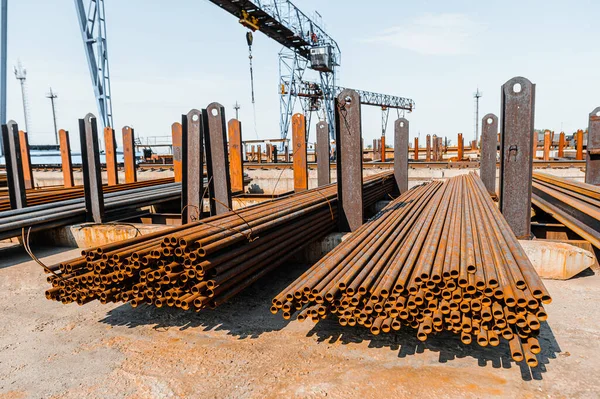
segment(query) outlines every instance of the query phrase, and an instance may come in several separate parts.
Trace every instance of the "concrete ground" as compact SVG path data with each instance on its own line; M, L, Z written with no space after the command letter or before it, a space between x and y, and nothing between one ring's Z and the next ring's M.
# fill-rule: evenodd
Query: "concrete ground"
M265 278L227 304L214 311L191 313L174 309L132 308L128 305L103 306L96 302L81 307L47 301L42 294L46 286L43 270L22 251L0 249L0 398L248 398L331 397L335 398L474 397L598 397L600 387L600 275L589 270L569 281L545 281L555 301L546 307L550 318L543 326L541 338L543 351L539 356L540 366L532 370L511 360L506 343L496 348L463 345L454 335L444 334L422 343L416 340L414 331L404 329L395 334L373 337L362 328L343 328L331 319L319 323L287 321L268 312L270 300L306 268L301 265L290 265ZM33 251L48 265L74 256L79 250L38 248Z

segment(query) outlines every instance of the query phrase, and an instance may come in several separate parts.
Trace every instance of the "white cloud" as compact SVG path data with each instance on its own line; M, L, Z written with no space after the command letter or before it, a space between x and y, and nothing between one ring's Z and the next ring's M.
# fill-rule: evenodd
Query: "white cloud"
M475 53L477 45L477 36L483 29L483 25L472 20L466 14L452 13L445 13L441 14L426 14L405 23L385 30L371 38L366 39L365 42L372 43L378 43L413 51L427 55L458 55Z

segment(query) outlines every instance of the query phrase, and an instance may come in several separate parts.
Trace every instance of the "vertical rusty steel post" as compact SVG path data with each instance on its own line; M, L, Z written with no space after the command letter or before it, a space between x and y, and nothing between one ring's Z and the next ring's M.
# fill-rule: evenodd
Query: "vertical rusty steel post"
M118 175L117 154L117 150L116 139L114 134L114 130L110 127L104 127L105 153L105 158L107 175L108 185L118 185Z
M63 176L63 185L66 189L74 186L74 182L72 164L70 142L69 137L69 133L63 129L59 129L59 136L61 159L62 168Z
M564 157L565 139L565 133L563 132L561 132L559 137L558 152L558 156L559 158L563 158Z
M262 152L261 145L257 145L257 161L258 163L262 163Z
M589 115L589 119L587 143L586 173L585 178L585 183L596 185L600 185L600 107L596 107Z
M531 239L531 202L533 161L532 150L532 141L534 137L535 87L528 79L521 77L515 77L506 82L502 87L501 142L500 197L500 209L515 235L521 239Z
M202 117L202 112L196 109L192 109L187 115L182 115L182 223L185 225L201 218L203 206L203 196L204 192L203 181L204 174L203 161L204 152L203 145L203 137L204 129Z
M290 162L289 149L289 144L286 143L284 146L284 159L286 163L288 163Z
M86 213L86 217L87 221L92 221L96 223L102 223L104 220L104 202L101 172L100 155L99 151L97 123L96 117L90 113L83 119L79 119L79 126L81 147Z
M210 206L212 214L220 215L230 211L232 207L230 175L229 174L229 160L227 148L226 126L225 113L224 107L218 103L211 103L203 112L203 116L207 130L205 136L208 178L209 180Z
M182 126L180 122L176 122L171 125L172 139L173 167L174 171L174 182L182 182Z
M472 140L470 144L470 150L473 151L477 150L478 147L477 142L476 140Z
M32 167L30 149L28 141L28 136L27 132L20 130L19 133L19 140L21 156L23 172L25 187L27 189L34 189L34 181Z
M317 129L316 133L317 137L317 171L318 187L330 184L330 158L329 135L329 128L327 122L323 121L317 122Z
M438 161L438 140L436 135L433 135L432 138L432 161Z
M497 170L496 166L497 154L498 138L497 134L498 130L498 117L491 112L483 117L481 126L482 126L481 142L480 171L480 177L489 194L496 194L496 174Z
M232 193L239 193L244 191L243 178L243 165L242 142L242 135L241 122L236 119L231 119L228 123L229 153L229 162L231 186Z
M414 147L413 158L414 160L418 160L419 158L419 141L418 137L415 137L414 140Z
M445 149L442 137L437 137L438 144L437 147L438 154L437 155L437 160L439 161L443 161L443 153L448 150L446 149Z
M427 134L426 139L426 162L430 162L431 160L431 135L429 134Z
M394 124L394 175L399 193L402 194L408 190L408 161L409 153L408 155L409 133L409 121L404 118L398 118ZM415 137L415 151L418 155L418 139Z
M250 161L252 162L256 162L255 149L255 145L251 145L250 148Z
M362 168L363 159L362 154L362 134L360 100L359 94L352 90L346 89L339 94L336 99L335 114L336 125L337 173L339 220L340 231L355 231L363 224L363 201Z
M137 182L137 175L135 155L135 136L134 129L128 126L122 127L123 145L124 163L125 183L132 183Z
M576 160L583 160L583 130L578 130L575 135L576 139Z
M381 162L386 162L386 149L385 140L385 136L382 136L381 139L380 143L381 147L381 154L380 159L381 157Z
M544 135L543 157L544 162L545 161L549 161L550 160L550 156L551 142L552 144L551 138L551 134L549 130L545 130Z
M2 125L2 138L6 167L9 197L11 209L19 209L27 206L26 190L22 165L22 156L20 148L20 140L18 126L16 122L11 120L6 124Z
M293 155L292 153L293 163L294 191L297 192L308 190L308 179L307 158L306 135L306 125L305 118L303 114L298 113L293 115L292 120L292 135Z
M462 133L458 133L457 146L458 150L457 155L459 161L462 161L464 157L464 141Z
M268 143L267 142L265 150L266 154L266 161L267 163L272 162L272 146Z

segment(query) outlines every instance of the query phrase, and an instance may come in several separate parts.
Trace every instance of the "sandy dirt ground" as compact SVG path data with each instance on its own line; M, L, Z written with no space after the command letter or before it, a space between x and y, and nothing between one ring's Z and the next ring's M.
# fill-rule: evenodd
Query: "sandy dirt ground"
M506 343L495 348L463 345L455 335L443 334L422 343L416 340L414 330L404 329L395 334L372 336L361 328L340 327L333 319L318 323L287 321L268 312L270 300L307 267L295 264L280 269L217 310L198 313L184 312L177 309L132 308L128 305L103 306L95 301L82 307L47 301L42 294L46 286L44 273L24 252L3 250L0 254L0 399L35 398L329 398L500 397L520 398L559 397L598 398L600 386L600 275L589 270L571 281L546 281L554 300L547 308L549 319L542 327L540 365L532 370L511 360ZM46 265L74 257L79 250L55 249L35 249Z

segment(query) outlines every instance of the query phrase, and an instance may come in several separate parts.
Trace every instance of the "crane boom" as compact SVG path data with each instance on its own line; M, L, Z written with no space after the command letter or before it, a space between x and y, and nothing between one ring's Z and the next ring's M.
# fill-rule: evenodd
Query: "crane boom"
M310 50L315 47L332 46L332 57L335 65L339 65L341 60L341 53L338 45L318 24L311 19L289 0L256 0L252 1L244 0L208 0L238 18L241 24L253 30L259 30L272 39L278 42L285 47L297 53L305 59L310 61Z

